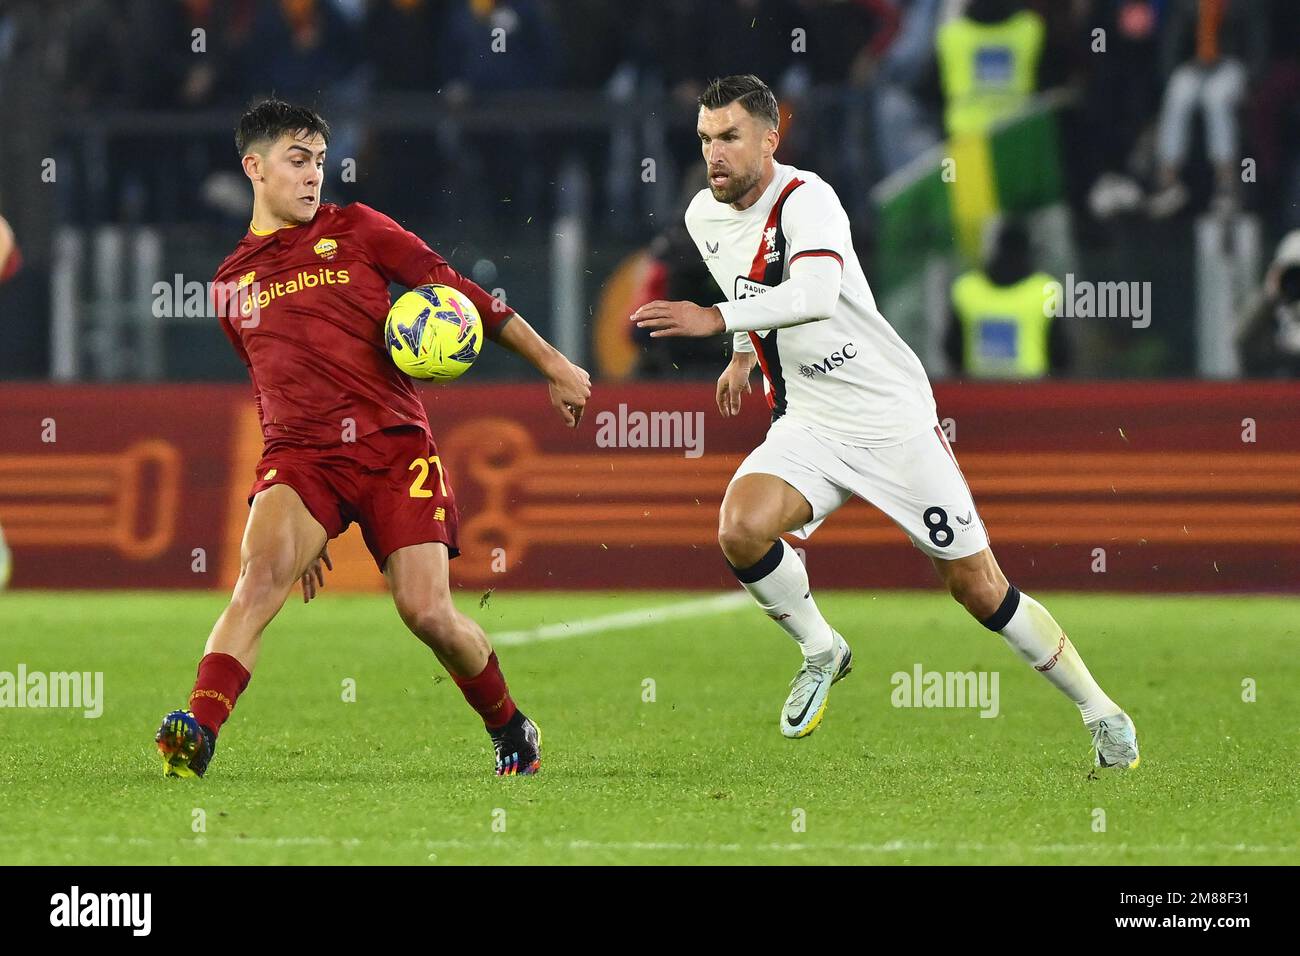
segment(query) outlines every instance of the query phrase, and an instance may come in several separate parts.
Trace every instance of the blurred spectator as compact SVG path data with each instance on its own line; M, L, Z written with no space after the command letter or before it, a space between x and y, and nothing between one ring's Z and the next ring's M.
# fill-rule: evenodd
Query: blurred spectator
M353 185L338 175L340 161L356 158L361 150L364 131L355 118L369 95L369 79L364 64L363 24L359 9L343 0L258 0L253 36L247 56L255 65L250 100L272 94L290 101L306 104L323 112L332 126L324 194L327 201L347 201L355 197Z
M358 61L361 47L357 31L330 0L260 0L249 49L250 62L258 65L256 93L276 95L286 100L320 104L322 94L347 83Z
M850 199L848 212L852 218L866 211L867 193L878 175L871 146L871 118L872 85L882 59L898 32L899 12L893 0L797 0L792 13L795 33L788 42L793 54L782 100L782 114L800 118L784 125L784 161L799 166L817 164L821 174ZM852 197L861 197L863 209L853 209Z
M940 26L936 38L939 70L945 104L945 125L949 137L988 131L992 126L1026 108L1037 88L1045 39L1044 19L1017 0L971 0L963 13Z
M800 60L813 84L864 87L874 78L881 61L898 32L900 16L897 4L891 0L797 0L791 15L792 22L806 31L806 46Z
M134 106L151 109L179 109L241 104L249 92L247 46L252 39L257 0L231 0L219 4L216 0L169 0L163 3L153 2L135 10L131 28L136 45L151 50Z
M958 277L952 288L952 315L943 347L952 367L971 377L982 379L1034 379L1065 370L1069 363L1069 346L1062 325L1051 315L1048 286L1055 281L1051 275L1034 269L1028 228L1019 220L992 223L988 230L985 268L972 270Z
M133 33L139 45L153 51L135 107L179 111L219 107L233 112L243 106L254 88L249 55L257 12L257 0L169 0L165 3L149 3L135 11ZM229 131L217 133L178 137L170 131L152 135L138 134L113 143L116 161L126 172L118 179L128 201L119 208L124 220L163 220L175 217L175 210L192 201L194 182L201 182L202 209L236 219L247 219L247 181L231 168L232 149Z
M460 0L450 6L435 47L445 50L452 66L447 95L452 103L461 105L480 93L537 91L553 87L558 76L558 37L545 7L535 0ZM477 185L472 191L458 191L449 197L459 217L482 219L494 217L502 224L519 223L547 212L544 184L553 178L555 157L542 145L543 135L503 125L500 133L481 133L465 137L458 126L450 122L442 132L441 151L453 173L452 180Z
M808 29L789 0L721 0L706 4L685 0L667 0L660 4L645 3L641 8L641 21L637 29L646 39L641 51L644 67L662 76L663 84L683 106L694 109L696 98L710 78L750 72L759 76L780 96L784 91L786 73L806 56L792 50L792 31L797 27Z
M563 84L566 88L596 90L606 87L618 70L632 61L637 40L634 30L629 29L629 21L636 10L629 11L630 4L613 4L605 0L563 0L563 17L559 27L560 61L558 68Z
M927 77L933 72L935 60L934 40L941 0L896 0L900 13L900 26L897 34L881 59L874 90L873 140L876 146L876 161L882 177L906 165L941 140L939 124L921 95Z
M1024 6L1038 14L1045 24L1044 54L1040 57L1038 72L1038 90L1044 90L1081 83L1094 56L1090 47L1090 32L1095 23L1095 7L1106 0L1025 0Z
M1288 234L1280 244L1272 264L1266 275L1263 292L1248 310L1237 336L1236 342L1242 368L1247 377L1300 377L1300 229Z
M132 21L104 0L77 0L55 11L59 19L59 41L50 52L62 62L65 79L64 93L70 107L81 110L131 106L138 102L139 90L133 80L140 70L129 54L132 41Z
M374 86L377 91L429 92L439 89L449 78L450 70L454 68L453 57L437 41L445 27L449 4L446 0L370 0L363 23L364 44L367 60L374 72Z
M1158 191L1150 198L1149 211L1156 219L1174 215L1186 205L1189 195L1182 176L1190 148L1192 117L1199 106L1205 118L1207 152L1215 170L1216 187L1215 204L1220 211L1235 209L1240 152L1238 112L1251 81L1259 79L1267 54L1267 0L1169 0L1162 29L1162 66L1168 78L1159 120L1157 143Z
M670 169L688 169L701 158L693 132L698 96L712 77L751 73L760 76L781 99L789 92L791 70L807 56L792 51L792 31L800 25L791 0L721 0L703 5L695 0L663 0L659 3L641 3L633 29L639 40L634 50L643 88L653 92L663 91L669 98L664 107L669 116L690 117L692 134L668 136L661 146Z
M451 83L453 90L466 93L511 90L545 89L554 86L557 70L557 37L542 5L534 0L462 0L449 6L438 37L430 39L430 51L442 51L453 64Z
M1249 102L1249 154L1257 160L1257 184L1249 191L1264 201L1255 203L1256 208L1275 219L1280 232L1300 227L1300 24L1294 7L1275 4L1269 30L1272 43L1271 62Z
M1088 207L1096 219L1102 220L1140 208L1145 193L1139 183L1136 152L1143 135L1148 131L1159 108L1158 24L1159 6L1156 0L1100 0L1091 27L1104 30L1105 52L1090 59L1091 71L1083 92L1081 134L1073 141L1084 154L1080 172L1088 189Z
M456 58L437 41L444 29L451 0L371 0L362 25L365 50L376 94L418 94L429 97L450 81L457 67ZM452 187L446 176L430 177L430 170L447 171L441 138L437 132L423 129L393 129L386 127L370 131L358 176L366 201L382 209L403 211L404 216L429 221L441 205L446 205L444 191ZM423 188L411 189L412 183L419 183Z
M564 139L569 161L583 165L593 183L603 183L604 196L594 203L605 225L613 231L642 238L644 212L666 212L670 207L667 197L675 172L666 156L664 117L647 116L637 100L658 91L644 82L648 78L641 66L642 40L637 29L636 10L599 0L567 0L561 32L563 83L567 88L600 91L608 104L609 130L587 129L571 131ZM648 155L663 159L664 196L646 188L640 178L625 175Z

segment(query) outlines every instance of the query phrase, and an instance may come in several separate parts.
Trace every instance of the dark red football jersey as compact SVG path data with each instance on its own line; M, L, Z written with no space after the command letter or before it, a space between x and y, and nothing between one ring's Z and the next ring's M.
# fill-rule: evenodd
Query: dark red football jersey
M430 432L426 414L411 379L399 371L386 353L383 326L390 305L389 282L411 287L432 282L458 288L474 302L489 337L494 337L514 311L459 273L415 235L372 208L358 202L343 208L326 202L309 224L283 228L263 236L250 230L216 272L213 288L219 322L249 370L266 446L332 447L341 444L349 430L355 439L394 425L414 424Z

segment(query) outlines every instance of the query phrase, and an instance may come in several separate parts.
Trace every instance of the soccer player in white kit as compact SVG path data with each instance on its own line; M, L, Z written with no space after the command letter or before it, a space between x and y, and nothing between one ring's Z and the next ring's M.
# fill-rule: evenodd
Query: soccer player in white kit
M697 129L708 174L708 187L695 196L684 216L688 230L727 301L706 308L689 302L651 301L630 317L654 337L734 334L733 357L717 383L717 404L724 418L738 413L754 364L761 364L772 421L765 441L742 462L725 493L720 515L718 541L735 574L765 613L798 642L805 657L781 713L780 729L787 738L811 735L824 716L829 688L851 670L852 654L843 637L825 620L814 601L804 565L780 537L786 531L804 539L854 494L888 515L931 560L953 597L986 627L1001 634L1015 652L1076 704L1091 735L1097 766L1135 767L1140 760L1133 721L1101 690L1065 633L1045 608L1006 580L989 547L986 530L937 418L934 399L921 362L880 314L852 246L848 219L833 189L815 174L775 162L779 118L777 100L761 79L750 75L715 79L700 97Z

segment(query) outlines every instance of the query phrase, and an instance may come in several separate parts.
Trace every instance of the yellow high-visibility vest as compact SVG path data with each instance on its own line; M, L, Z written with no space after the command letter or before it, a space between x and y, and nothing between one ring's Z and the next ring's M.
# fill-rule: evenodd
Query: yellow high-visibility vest
M948 136L987 132L992 125L1024 108L1035 89L1037 68L1044 44L1045 28L1041 17L1032 11L1020 11L1001 23L987 24L960 17L950 20L938 30L936 44L946 106L945 120Z
M997 286L982 271L974 270L960 276L952 287L952 302L963 332L965 373L973 377L1023 379L1044 377L1050 370L1048 335L1054 317L1049 313L1052 277L1045 273L1035 273L1011 286Z

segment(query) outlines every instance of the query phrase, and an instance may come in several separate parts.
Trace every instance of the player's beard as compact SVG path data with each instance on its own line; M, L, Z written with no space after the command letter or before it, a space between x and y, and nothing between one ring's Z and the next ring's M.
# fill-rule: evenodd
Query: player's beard
M720 190L713 187L711 183L709 188L716 201L729 204L736 202L753 188L760 181L761 169L746 176L736 173L731 173L726 183Z

